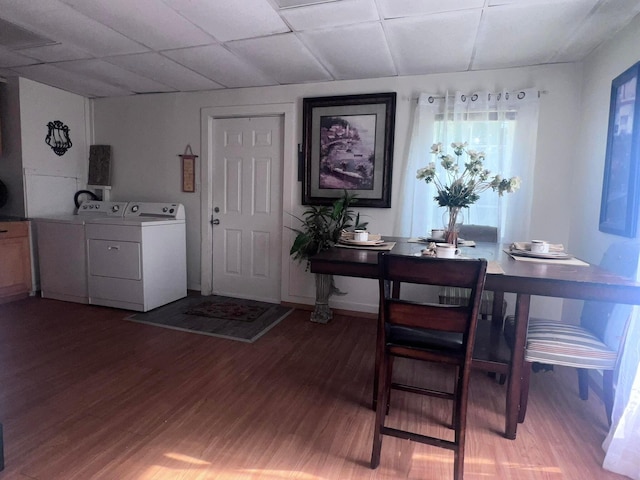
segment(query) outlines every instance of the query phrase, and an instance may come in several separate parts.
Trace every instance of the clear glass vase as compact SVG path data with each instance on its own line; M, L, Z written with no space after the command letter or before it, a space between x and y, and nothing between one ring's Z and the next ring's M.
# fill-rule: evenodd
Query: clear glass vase
M463 220L462 207L448 206L443 214L443 222L445 233L445 242L457 245L458 236Z

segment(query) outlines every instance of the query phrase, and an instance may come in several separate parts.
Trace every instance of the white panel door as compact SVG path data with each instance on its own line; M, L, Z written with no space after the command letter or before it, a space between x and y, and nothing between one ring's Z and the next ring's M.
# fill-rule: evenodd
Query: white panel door
M283 122L280 116L215 119L214 121L213 196L213 294L276 302L280 302L281 280L281 181Z

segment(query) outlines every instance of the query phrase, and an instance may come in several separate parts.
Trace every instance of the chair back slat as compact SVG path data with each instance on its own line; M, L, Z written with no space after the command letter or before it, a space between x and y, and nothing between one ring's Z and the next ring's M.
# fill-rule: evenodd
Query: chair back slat
M477 260L465 259L447 259L428 257L415 257L385 254L380 256L387 258L387 262L381 262L380 267L387 270L383 273L390 281L439 286L452 286L468 288L476 288L476 277L479 267ZM428 263L430 268L423 268Z
M442 305L436 304L422 304L400 300L388 299L388 311L387 322L393 325L396 325L457 333L466 333L469 326L468 317L471 310L467 307Z

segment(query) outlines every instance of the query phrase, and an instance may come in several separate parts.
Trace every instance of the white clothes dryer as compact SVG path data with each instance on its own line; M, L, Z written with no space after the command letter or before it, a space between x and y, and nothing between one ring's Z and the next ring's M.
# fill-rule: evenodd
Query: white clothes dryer
M97 201L92 200L83 203L78 209L77 213L73 214L36 218L32 219L37 240L37 255L39 267L41 297L88 304L88 296L85 225L88 219L99 217L123 217L128 202Z
M187 296L186 261L186 230L184 205L171 203L129 202L123 218L94 218L88 221L86 226L87 246L89 303L93 304L145 312Z

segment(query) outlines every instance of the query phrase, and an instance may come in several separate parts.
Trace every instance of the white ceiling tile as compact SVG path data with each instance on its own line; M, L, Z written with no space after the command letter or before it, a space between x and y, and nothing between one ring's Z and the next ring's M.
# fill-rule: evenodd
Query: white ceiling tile
M476 34L482 13L478 10L470 10L450 13L436 14L422 17L398 19L385 21L383 25L385 29L390 46L392 55L400 75L410 75L431 73L463 71L468 69L471 59Z
M39 47L21 49L20 53L43 62L55 62L91 58L91 55L86 52L64 44L55 44Z
M190 91L400 75L501 68L581 60L635 19L640 11L640 0L364 0L306 1L306 6L278 9L278 3L287 0L0 0L0 70L10 73L20 67L22 76L91 97L162 91Z
M55 41L38 34L15 24L0 17L0 46L5 47L11 50L41 46L55 43Z
M132 92L126 89L113 86L97 80L80 76L76 74L58 68L50 64L42 64L30 66L14 68L20 75L35 81L88 97L105 97L130 95Z
M145 53L140 54L121 56L108 58L105 60L144 77L152 78L163 84L170 86L181 91L191 91L208 90L222 88L222 86L203 76L190 70L175 62L157 53Z
M559 49L558 53L550 59L555 62L568 62L583 58L596 48L599 43L610 38L629 21L630 12L637 14L640 10L640 2L636 0L606 0L598 4L596 11L591 13L584 22L580 24L577 30L567 43Z
M282 17L286 20L293 29L297 31L303 31L311 29L325 28L379 20L376 6L373 0L341 0L343 1L315 5L285 10L281 12Z
M197 45L209 44L213 42L212 38L164 3L157 0L61 0L89 17L110 26L115 30L134 40L153 49L179 48Z
M590 1L588 0L489 0L488 6L513 5L524 5L552 3L571 2L579 2Z
M0 47L0 67L4 68L8 67L29 65L39 63L33 59L7 49Z
M218 0L214 1L208 0L163 0L169 5L185 17L221 42L238 39L242 39L287 32L290 30L271 5L265 0Z
M61 43L67 43L87 51L96 56L124 54L145 51L144 47L96 21L88 18L66 5L56 0L0 0L0 14L4 18L32 31L49 37Z
M386 42L384 33L379 22L369 24L324 30L315 30L299 34L302 39L323 63L335 79L373 78L396 75L395 68Z
M231 50L246 59L268 75L282 84L289 84L331 80L332 78L294 34L286 34L267 37L259 39L241 40L227 44Z
M0 78L6 78L19 75L18 74L18 73L10 69L8 69L0 68Z
M541 64L549 61L563 42L570 37L577 27L588 15L597 0L583 0L571 2L561 2L543 5L539 4L513 5L488 8L484 13L478 34L475 58L472 65L472 70Z
M480 8L484 6L485 0L377 0L383 19L397 18L454 11L475 8Z
M211 45L207 46L197 47L185 49L165 51L162 54L214 81L229 88L273 85L277 83L255 67L230 52L220 45Z
M277 5L281 8L294 8L313 4L326 3L330 3L339 2L343 0L274 0Z
M173 88L129 71L107 62L96 59L64 62L55 64L58 68L90 78L107 83L114 86L126 88L131 91L137 93L170 92L176 90Z

